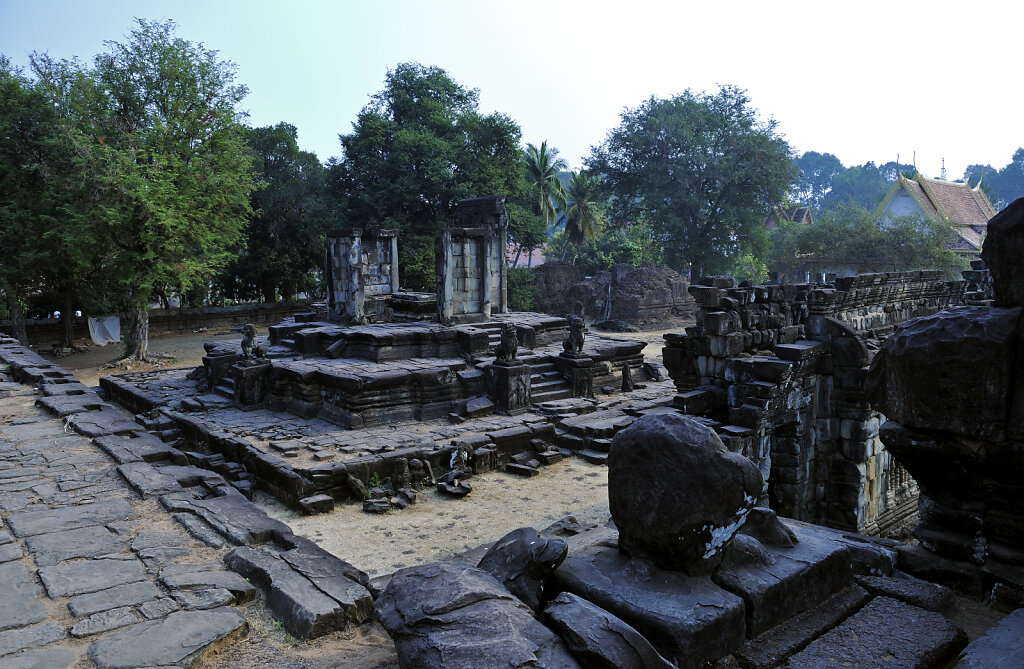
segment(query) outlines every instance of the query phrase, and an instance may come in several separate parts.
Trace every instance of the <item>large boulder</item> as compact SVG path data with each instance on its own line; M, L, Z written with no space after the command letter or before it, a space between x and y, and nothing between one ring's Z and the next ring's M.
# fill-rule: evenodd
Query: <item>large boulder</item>
M576 656L586 667L596 669L671 669L675 666L665 660L649 642L631 626L602 608L572 593L562 592L546 606L544 612L551 626L556 629Z
M954 307L930 316L918 318L903 324L887 339L874 359L868 377L868 391L872 405L889 419L911 428L936 430L977 438L1000 440L1006 436L1008 403L1013 385L1013 363L1016 352L1021 308Z
M1024 198L1019 198L989 220L987 226L987 236L983 245L981 255L992 275L996 307L1011 307L1024 306Z
M537 620L529 608L509 592L490 573L471 566L447 563L432 563L397 571L375 604L378 618L394 640L401 665L404 669L444 667L448 669L575 668L580 666L557 636Z
M619 548L628 555L649 559L664 569L683 570L691 574L707 573L720 562L722 552L745 520L762 490L763 479L757 467L742 455L729 452L713 430L695 418L676 414L646 415L615 436L608 457L608 489L610 510L619 532Z
M544 538L532 527L524 527L515 530L500 539L485 553L478 566L492 575L513 594L539 614L546 581L564 560L569 550L566 542L557 538Z

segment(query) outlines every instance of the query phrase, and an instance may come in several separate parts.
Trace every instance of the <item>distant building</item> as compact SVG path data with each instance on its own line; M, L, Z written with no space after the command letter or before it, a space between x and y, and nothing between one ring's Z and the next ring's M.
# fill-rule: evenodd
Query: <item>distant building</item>
M916 171L911 179L900 174L879 207L879 214L895 216L922 215L930 219L945 219L953 225L958 237L950 245L951 249L967 257L978 257L987 231L987 222L996 213L991 203L978 184L974 189L968 183L926 178Z
M813 224L813 220L810 208L806 206L798 206L784 207L781 206L772 208L765 220L765 226L769 229L777 229L779 222L784 221L805 224Z

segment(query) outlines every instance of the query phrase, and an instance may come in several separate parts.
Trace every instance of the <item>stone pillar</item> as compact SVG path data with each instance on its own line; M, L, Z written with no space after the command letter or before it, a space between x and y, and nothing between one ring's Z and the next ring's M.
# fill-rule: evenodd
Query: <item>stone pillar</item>
M453 263L452 244L452 229L444 229L437 239L435 249L437 308L438 321L443 324L451 324L452 320L454 303L453 298L454 287L451 267Z
M399 262L397 238L397 234L391 237L390 242L390 247L391 251L390 255L391 265L391 290L392 294L398 293L400 289L399 268Z
M526 412L531 407L531 369L529 365L514 361L498 361L484 367L488 392L497 410L508 415L514 415Z
M584 354L563 351L554 361L555 365L562 373L571 386L573 397L593 398L593 359Z

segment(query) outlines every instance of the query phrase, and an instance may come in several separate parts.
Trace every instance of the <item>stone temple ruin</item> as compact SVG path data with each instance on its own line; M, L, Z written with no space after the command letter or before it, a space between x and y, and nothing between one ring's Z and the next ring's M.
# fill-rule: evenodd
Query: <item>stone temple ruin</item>
M0 634L27 641L0 641L0 658L44 658L107 667L184 665L246 633L240 605L256 596L290 634L307 639L379 621L394 643L390 667L810 667L839 666L950 667L1011 666L1024 664L1024 535L1022 418L1024 414L1024 276L1024 199L991 220L983 259L959 282L928 271L860 275L828 285L750 286L711 276L688 288L698 307L695 325L664 337L663 370L643 357L644 341L592 334L580 317L506 311L505 218L501 197L460 202L456 224L437 239L438 294L400 292L393 232L348 229L330 235L324 252L330 297L323 309L272 325L268 342L247 331L241 344L207 344L202 368L104 376L97 391L9 339L0 339L0 406L17 418L1 428L0 511L12 534L0 540L0 569L15 586L11 605L0 611ZM406 508L428 489L455 498L473 494L472 478L498 469L527 477L570 455L608 466L609 523L589 526L568 518L542 531L523 527L465 554L374 578L271 517L250 500L256 489L303 513L381 512ZM67 602L77 647L65 644L58 622L47 623L26 563L29 553L50 599ZM981 629L963 622L968 601L990 613ZM200 542L220 563L193 564L188 542ZM141 529L129 499L163 530ZM912 527L916 544L892 540ZM132 643L148 633L161 643Z

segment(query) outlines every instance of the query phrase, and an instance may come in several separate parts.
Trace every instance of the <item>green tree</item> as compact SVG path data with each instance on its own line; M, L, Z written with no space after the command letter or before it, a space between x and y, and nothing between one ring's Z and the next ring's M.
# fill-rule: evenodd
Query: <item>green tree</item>
M604 200L601 196L601 179L581 170L572 174L566 193L566 206L564 214L565 228L568 239L577 246L587 239L593 238L606 223Z
M546 225L550 227L557 219L558 209L565 206L566 196L559 174L568 169L568 163L562 158L558 157L558 150L554 148L548 149L546 139L539 148L528 142L524 155L526 166L526 181L532 190L534 213L543 217Z
M746 251L752 232L763 225L765 212L784 198L795 173L788 143L776 132L776 121L760 122L744 90L724 85L715 95L688 91L668 99L653 99L623 113L621 124L611 131L605 142L594 150L587 163L591 170L605 177L613 194L611 218L618 223L646 219L663 240L666 261L678 270L691 263L696 274L728 270Z
M846 268L858 272L897 271L930 268L942 269L952 277L967 265L966 261L948 248L956 233L947 221L929 219L922 216L880 217L874 211L852 204L846 204L826 212L813 225L787 224L772 232L771 268L786 274L794 274L802 278L805 271L815 272L825 265Z
M107 52L95 57L94 76L104 96L105 107L93 132L100 147L83 166L103 188L97 203L105 224L105 236L114 251L110 269L121 282L122 295L129 317L126 345L128 356L144 360L148 347L148 305L156 289L171 284L181 293L206 287L237 250L243 228L251 213L249 194L254 186L252 156L246 149L240 104L248 89L234 83L235 65L219 59L216 52L176 36L174 21L150 22L140 19L124 43L107 42Z
M500 193L514 200L521 182L520 128L511 118L499 113L484 115L478 112L479 92L459 85L443 69L404 62L387 73L385 88L360 112L350 134L340 136L344 156L330 165L332 188L341 205L344 218L355 226L397 228L399 237L403 285L417 289L433 289L433 242L440 230L453 222L454 207L460 199Z
M831 189L834 177L847 169L838 158L832 154L809 151L794 159L794 164L798 172L798 177L793 186L792 197L797 201L808 205L816 209L820 209L822 202Z
M298 149L297 128L285 122L275 125L246 130L247 143L256 158L258 188L251 195L253 214L245 228L244 247L225 271L223 281L235 297L246 298L262 297L263 302L275 302L278 292L285 299L293 299L297 293L311 290L315 284L314 272L322 266L324 241L329 219L323 194L324 170L315 154Z
M853 166L833 177L831 190L823 200L822 205L822 210L835 210L848 205L854 205L869 209L875 207L887 193L891 184L884 177L879 169L874 163L870 161L862 166Z
M55 61L44 55L33 54L31 61L34 79L29 79L0 56L0 134L4 139L0 154L0 209L4 224L0 228L0 245L6 253L0 268L0 280L18 337L23 338L22 304L29 292L43 296L48 305L60 305L62 329L59 346L72 347L74 306L86 306L102 293L104 267L101 259L106 242L96 233L100 219L94 206L98 192L91 177L80 165L93 152L96 141L85 132L96 117L97 88L91 76L75 61Z

